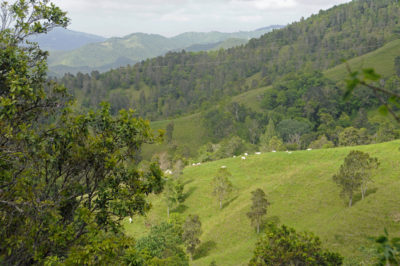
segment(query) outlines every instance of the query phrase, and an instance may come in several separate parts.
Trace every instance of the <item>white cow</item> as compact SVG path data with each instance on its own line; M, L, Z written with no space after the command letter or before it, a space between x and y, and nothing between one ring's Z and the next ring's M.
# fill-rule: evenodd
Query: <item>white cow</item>
M228 168L224 165L222 166L220 167L222 168Z
M256 155L261 155L261 152L255 152Z
M172 173L173 172L169 169L167 169L164 173L167 175L171 175Z
M241 159L244 160L247 158L244 156L242 156Z
M244 153L245 156L248 156L248 153Z
M132 219L133 218L129 217L129 223L132 223Z

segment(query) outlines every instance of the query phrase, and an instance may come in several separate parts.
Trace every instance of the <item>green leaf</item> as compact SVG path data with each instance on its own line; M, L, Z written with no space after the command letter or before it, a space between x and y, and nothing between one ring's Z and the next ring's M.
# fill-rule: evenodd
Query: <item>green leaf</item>
M373 68L366 68L368 69L363 69L362 71L365 79L367 80L376 81L380 79L382 77L378 74L377 74Z
M388 115L389 111L387 106L385 105L381 105L383 106L380 106L378 110L380 114L385 115L385 116Z

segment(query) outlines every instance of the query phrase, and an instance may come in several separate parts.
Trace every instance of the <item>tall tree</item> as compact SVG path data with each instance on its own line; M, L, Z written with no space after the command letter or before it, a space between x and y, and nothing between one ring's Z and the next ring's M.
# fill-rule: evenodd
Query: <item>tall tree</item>
M267 208L270 204L266 198L266 195L262 189L259 188L252 192L252 202L251 211L247 213L247 215L251 220L252 224L257 227L257 234L259 233L260 229L260 227L263 221L263 217L267 214Z
M379 164L377 158L372 158L366 153L359 151L351 151L346 157L343 164L341 165L338 173L333 176L334 182L338 184L342 189L341 194L349 198L349 207L351 207L354 193L356 190L361 189L362 196L363 200L367 189L367 185L371 180L371 173L372 169L377 168Z
M173 137L174 127L174 123L173 121L169 123L168 123L166 127L165 140L166 138L167 143L171 143Z
M219 202L220 209L222 209L222 203L225 198L232 192L233 187L231 182L228 178L232 176L231 173L226 169L228 168L220 168L216 174L212 182L213 194L218 200Z
M193 256L197 246L201 243L199 238L202 233L201 224L201 223L200 219L198 215L189 215L186 220L183 226L183 231L182 238L186 246L186 248L190 255L191 260L193 260Z
M135 157L143 144L161 140L152 134L148 122L136 117L133 111L121 111L117 117L111 117L109 104L104 104L97 112L91 111L84 114L74 113L64 88L48 81L46 75L46 52L41 51L37 45L25 41L27 36L46 32L57 26L66 26L68 22L64 12L47 0L17 0L12 3L1 2L0 61L0 246L0 261L6 265L21 265L57 263L90 265L100 262L107 264L120 264L134 252L133 239L123 234L121 222L126 216L145 213L150 206L145 197L150 193L160 193L163 187L162 172L154 163L145 171L138 171L135 164Z

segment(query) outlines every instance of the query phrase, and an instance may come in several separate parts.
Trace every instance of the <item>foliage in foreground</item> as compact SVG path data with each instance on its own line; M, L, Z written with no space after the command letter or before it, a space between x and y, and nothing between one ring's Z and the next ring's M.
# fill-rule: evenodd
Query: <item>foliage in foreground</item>
M46 52L41 51L36 44L22 43L28 35L46 32L55 26L65 26L68 22L65 13L48 1L33 0L27 1L19 0L12 4L2 3L2 30L0 34L0 190L0 264L19 265L56 263L77 264L129 264L135 256L133 239L124 235L121 222L124 217L144 213L151 207L145 197L150 193L160 193L163 187L162 172L156 164L151 164L148 170L138 171L135 160L143 143L152 143L160 139L153 135L148 122L135 117L134 111L122 111L115 117L111 116L109 104L103 104L100 110L82 115L71 112L69 99L65 94L65 89L46 80Z
M342 265L343 261L343 257L337 253L332 252L322 249L319 238L310 233L305 232L301 233L297 233L295 230L284 225L277 227L274 225L270 225L269 229L263 237L258 241L252 258L248 264L253 266L270 265Z
M145 265L166 265L170 266L174 265L178 266L185 265L189 265L187 257L182 247L183 243L182 238L182 230L181 225L163 222L159 225L152 227L148 236L139 239L136 246L141 258L137 261Z
M375 241L378 245L378 246L377 250L379 255L377 265L382 266L399 265L400 263L400 238L390 238L388 233L386 229L384 231L384 235L382 235L376 238Z

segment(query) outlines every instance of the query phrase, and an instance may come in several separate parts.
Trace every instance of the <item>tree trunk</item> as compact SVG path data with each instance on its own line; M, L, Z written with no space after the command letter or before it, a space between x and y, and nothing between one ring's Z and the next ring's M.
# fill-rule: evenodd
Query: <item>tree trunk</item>
M366 194L367 189L367 185L365 185L361 188L362 190L362 199L363 201Z
M259 229L260 225L258 223L257 225L257 234L259 234Z
M220 200L220 209L222 209L222 200Z
M170 214L170 209L168 205L167 210L167 214L169 220Z
M353 206L352 205L352 202L353 196L352 195L350 196L349 207Z

